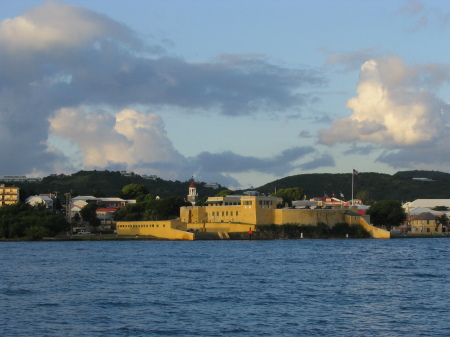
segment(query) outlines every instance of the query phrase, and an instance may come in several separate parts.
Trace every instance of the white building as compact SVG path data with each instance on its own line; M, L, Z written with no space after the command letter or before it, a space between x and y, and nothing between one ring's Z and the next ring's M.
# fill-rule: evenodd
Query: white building
M40 196L34 195L36 196L31 196L26 199L26 202L31 205L34 206L45 203L44 204L46 205L46 208L53 210L53 199L50 198L46 196Z
M407 213L408 212L418 207L422 207L424 208L431 209L438 206L444 206L449 208L450 210L450 199L416 199L415 201L406 203L403 206L403 207Z

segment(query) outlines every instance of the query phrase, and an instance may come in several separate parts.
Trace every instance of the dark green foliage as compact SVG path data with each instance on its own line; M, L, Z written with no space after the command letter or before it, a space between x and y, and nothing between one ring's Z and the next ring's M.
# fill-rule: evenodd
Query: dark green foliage
M208 197L206 197L206 196L202 198L195 203L196 206L205 206L207 205L207 201Z
M25 183L13 183L20 188L20 198L24 201L28 196L43 193L58 191L58 196L62 196L66 193L71 193L73 197L79 195L91 195L95 190L100 191L104 196L111 197L118 197L124 186L131 184L142 184L152 196L164 198L175 196L183 198L187 196L191 179L184 182L176 181L168 181L158 178L155 180L146 179L138 175L125 176L116 171L80 171L66 177L47 176L41 182ZM217 189L206 187L206 183L200 182L196 182L196 188L200 197L209 196L213 196L225 188L221 187ZM62 203L65 204L65 199L62 197Z
M439 211L447 211L448 209L448 207L446 206L437 206L433 208L432 209L432 210Z
M35 240L40 239L44 237L49 236L50 231L46 228L39 225L33 225L25 229L25 235L26 237L32 239L30 240Z
M332 227L330 231L330 235L333 237L340 238L350 237L351 238L366 238L370 237L370 234L360 225L354 225L350 226L349 224L345 223L337 223Z
M93 203L89 203L80 210L79 212L83 220L89 223L92 227L97 227L101 224L101 220L97 218L96 210L99 208L99 205Z
M62 208L62 204L60 199L59 197L55 199L54 202L54 210L61 210Z
M105 196L118 197L123 187L130 184L142 184L152 196L164 198L175 196L186 198L191 180L183 182L177 181L166 181L161 179L151 180L145 179L139 175L125 176L116 171L81 171L69 177L45 177L41 182L27 183L13 183L20 188L20 198L22 202L27 196L57 191L60 197L72 191L73 196L78 195L91 195L93 191L101 191ZM368 191L371 200L388 200L411 201L418 199L447 199L450 188L450 174L434 171L403 171L392 175L377 173L368 173L360 172L354 179L354 196L356 197L359 191ZM323 196L324 190L327 194L333 192L338 196L343 193L346 199L350 199L352 192L352 174L325 174L301 174L276 180L260 187L255 190L267 194L271 194L276 190L300 187L308 198ZM222 187L217 190L207 187L205 183L196 182L196 187L200 198L216 195L227 188ZM411 180L418 177L431 179L434 181L423 181ZM232 194L228 191L223 194ZM66 204L63 198L61 203Z
M361 191L368 191L371 200L383 200L412 201L418 199L443 199L448 198L448 192L450 189L450 174L434 171L404 171L392 175L377 173L367 173L361 172L356 176L354 176L354 198ZM303 190L308 199L314 197L318 197L323 196L324 191L328 193L334 192L338 197L341 191L347 200L351 198L352 190L352 174L301 174L283 178L272 182L257 188L257 191L270 194L281 188L290 188L294 186L300 186ZM433 181L423 181L411 180L416 177L433 179Z
M288 188L280 189L275 193L272 195L283 198L283 203L287 203L289 207L292 206L292 201L298 200L302 200L304 197L304 193L302 188L297 187L293 188Z
M370 215L370 220L374 225L379 227L384 226L389 231L392 227L401 225L406 219L406 214L402 207L401 202L394 200L383 200L375 203L367 210L367 214Z
M97 198L107 197L106 196L100 189L95 189L93 193L93 196Z
M340 223L331 228L324 223L320 223L315 226L311 225L288 224L282 225L257 225L254 234L256 239L296 239L301 238L303 233L303 238L325 239L328 238L346 238L348 233L348 238L367 238L371 236L361 225L353 225L351 226L346 223Z
M219 192L214 196L219 197L224 197L228 195L233 195L234 193L233 191L226 189L224 190L223 190Z
M31 239L38 239L44 236L53 236L69 227L65 219L47 210L40 207L35 207L28 204L20 202L14 205L7 205L0 208L0 238L18 238L27 237Z
M166 220L178 218L180 213L180 207L185 206L190 206L191 204L187 202L182 198L177 197L165 198L167 199L153 200L140 202L122 207L114 212L114 221L123 221Z
M443 214L440 216L435 216L436 232L438 229L439 225L443 225L443 226L448 224L449 220L447 214Z
M356 195L356 199L357 199L361 200L364 205L370 205L374 202L373 201L371 197L370 191L365 189L366 190L360 190Z
M145 197L145 195L149 194L148 190L147 189L144 185L140 184L128 184L122 188L120 195L120 198L125 199L136 199L140 197Z

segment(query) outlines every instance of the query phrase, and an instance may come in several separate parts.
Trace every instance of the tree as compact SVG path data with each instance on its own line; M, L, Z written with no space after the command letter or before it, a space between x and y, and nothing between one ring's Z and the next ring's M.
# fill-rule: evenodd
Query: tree
M382 200L384 201L379 201L370 206L367 212L368 215L370 215L371 222L376 226L385 226L387 230L391 230L392 227L401 225L405 221L407 217L405 212L400 202L396 200Z
M61 210L63 208L62 205L60 198L56 198L54 201L54 209L57 210Z
M166 220L179 217L180 207L185 206L190 206L190 203L179 197L164 198L166 199L146 201L127 205L116 210L113 215L115 221L133 221L156 220Z
M272 194L272 195L283 198L283 203L288 203L289 207L292 206L292 201L298 200L302 200L304 197L304 192L302 188L301 188L295 187L297 188L291 188L279 189L276 193Z
M228 195L233 195L234 192L230 190L226 189L227 190L223 190L216 194L215 196L218 197L224 197Z
M374 202L372 200L370 191L366 189L359 191L356 195L356 199L359 199L365 205L370 205Z
M436 226L435 230L437 233L439 225L442 225L443 230L445 225L446 226L447 226L449 219L447 215L445 214L443 214L443 215L435 217L435 222Z
M149 193L147 189L144 185L140 184L130 184L123 187L120 194L120 197L124 199L136 199L141 196L144 196Z
M95 189L93 192L93 196L97 198L101 198L107 196L99 189Z
M55 214L44 207L35 207L25 203L20 202L13 205L7 205L0 207L0 237L11 238L27 237L31 239L39 239L44 236L53 236L66 229L68 224L63 217Z
M80 210L80 214L84 221L87 221L91 226L98 227L101 223L100 219L97 218L97 214L96 211L98 207L96 204L90 203L89 203Z
M446 206L437 206L433 208L432 209L432 210L439 211L447 211L448 209L448 207Z
M136 202L147 202L155 200L155 197L151 194L145 194L141 195L136 198Z
M207 201L208 197L206 196L202 198L196 202L196 206L207 206Z
M168 220L172 218L178 218L180 213L180 207L185 206L190 206L192 203L186 202L183 198L177 197L172 197L160 200L156 204L155 211L157 220Z

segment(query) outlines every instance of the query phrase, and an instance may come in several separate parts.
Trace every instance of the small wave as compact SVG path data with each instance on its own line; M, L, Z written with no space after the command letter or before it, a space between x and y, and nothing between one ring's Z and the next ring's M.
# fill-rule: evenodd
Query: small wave
M423 278L442 278L443 276L441 275L425 273L414 273L413 276Z
M222 333L228 334L239 333L245 333L250 332L250 330L242 328L232 328L228 329L223 329L219 331Z
M38 303L37 306L40 307L56 307L61 305L58 303Z
M33 293L33 291L26 289L21 288L13 289L7 288L9 289L3 289L1 293L8 296L17 296L28 295Z

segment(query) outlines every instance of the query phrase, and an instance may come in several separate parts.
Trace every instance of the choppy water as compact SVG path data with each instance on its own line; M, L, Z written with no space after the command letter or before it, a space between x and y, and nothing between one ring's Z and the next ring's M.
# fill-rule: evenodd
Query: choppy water
M312 240L278 241L110 242L0 242L0 336L443 336L450 335L450 239L406 239L402 240Z

